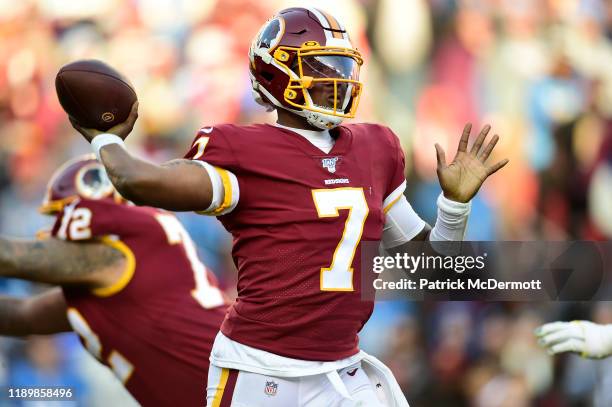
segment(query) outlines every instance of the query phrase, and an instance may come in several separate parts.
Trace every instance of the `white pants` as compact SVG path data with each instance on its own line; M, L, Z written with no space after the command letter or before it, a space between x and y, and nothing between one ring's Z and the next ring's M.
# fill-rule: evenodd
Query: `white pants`
M376 390L363 370L360 362L346 368L327 374L322 374L292 378L268 376L249 372L217 367L211 364L208 377L207 402L208 407L316 407L383 407L376 394Z

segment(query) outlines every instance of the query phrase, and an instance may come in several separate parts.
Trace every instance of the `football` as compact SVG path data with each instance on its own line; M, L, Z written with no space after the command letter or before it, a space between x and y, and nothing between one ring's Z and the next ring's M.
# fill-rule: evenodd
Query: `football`
M104 131L126 120L133 104L137 99L136 93L127 79L117 71L100 60L80 60L63 66L57 74L55 82L56 90L60 104L67 114L77 121L80 125L86 128L93 128Z

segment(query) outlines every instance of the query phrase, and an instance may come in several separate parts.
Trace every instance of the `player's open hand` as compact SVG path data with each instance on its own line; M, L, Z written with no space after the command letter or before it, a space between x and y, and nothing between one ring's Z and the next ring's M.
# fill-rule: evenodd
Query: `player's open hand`
M122 139L125 139L132 131L138 117L138 100L132 106L130 113L127 119L123 122L114 126L107 131L103 131L95 129L85 128L79 125L75 119L69 116L69 119L72 125L79 133L83 135L89 143L97 135L105 133L110 133L118 136Z
M494 135L485 148L481 148L490 130L489 124L484 127L468 153L467 149L472 125L468 123L464 128L458 147L457 153L450 165L446 165L445 152L439 144L435 144L437 156L437 174L445 197L456 202L467 202L471 200L488 177L506 165L509 160L505 159L491 165L487 165L487 160L494 149L499 139L499 135Z

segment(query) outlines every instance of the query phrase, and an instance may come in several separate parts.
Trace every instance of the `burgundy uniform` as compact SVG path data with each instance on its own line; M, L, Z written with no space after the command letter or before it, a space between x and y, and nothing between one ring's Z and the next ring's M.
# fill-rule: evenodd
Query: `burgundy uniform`
M223 125L202 129L185 158L198 159L231 172L237 177L240 197L236 209L218 218L234 238L233 257L239 272L238 285L238 298L231 308L221 327L223 334L237 342L283 356L306 360L335 361L358 353L358 333L372 312L374 302L361 299L360 241L380 241L384 222L384 210L405 188L404 157L397 138L387 127L371 124L353 124L331 130L337 141L328 155L294 132L270 125Z
M211 347L226 310L223 296L215 284L214 279L198 259L192 241L174 215L157 209L115 204L110 198L102 200L79 199L66 206L58 218L52 233L59 238L73 240L101 239L122 251L127 258L128 265L121 279L112 287L93 291L76 288L64 288L69 320L85 346L96 358L111 368L138 402L145 406L205 406L206 385Z

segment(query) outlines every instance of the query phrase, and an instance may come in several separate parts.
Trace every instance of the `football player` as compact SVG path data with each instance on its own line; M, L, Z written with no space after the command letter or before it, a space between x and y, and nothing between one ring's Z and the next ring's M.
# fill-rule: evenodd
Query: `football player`
M556 354L568 352L574 352L586 358L597 359L605 358L612 355L612 325L602 325L587 321L558 322L544 324L535 331L539 344L547 349L550 354Z
M62 286L28 298L0 297L0 334L15 336L50 334L74 330L88 351L96 358L111 369L136 400L143 406L202 406L205 402L205 389L211 348L227 308L226 302L213 277L199 259L192 240L175 216L170 213L153 208L133 206L117 196L101 165L92 155L70 161L57 171L50 181L47 194L41 209L45 213L56 216L56 221L49 236L37 241L0 238L0 276L17 278Z
M217 217L234 238L233 255L238 271L238 298L229 310L212 349L207 398L211 405L264 406L408 405L388 369L358 349L358 333L373 311L373 302L362 299L360 242L380 240L385 248L395 248L411 240L462 240L472 200L486 178L507 164L507 159L490 165L487 160L498 140L497 136L484 143L490 128L486 126L469 149L470 124L465 127L454 162L447 166L443 149L437 145L438 175L443 192L437 200L438 217L433 230L416 214L405 198L404 156L398 139L389 128L374 124L341 124L344 119L354 118L363 86L358 77L363 56L352 45L346 30L338 20L322 10L311 8L291 8L280 11L261 28L249 51L249 71L255 100L270 110L276 110L278 117L275 125L260 124L245 126L227 124L201 128L185 157L158 166L135 158L126 150L122 140L131 132L137 117L137 102L127 121L106 132L82 128L72 119L73 126L85 136L106 168L110 178L121 194L134 202L172 210L192 210Z

